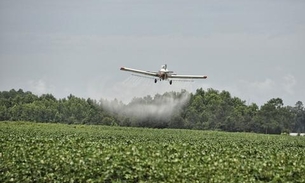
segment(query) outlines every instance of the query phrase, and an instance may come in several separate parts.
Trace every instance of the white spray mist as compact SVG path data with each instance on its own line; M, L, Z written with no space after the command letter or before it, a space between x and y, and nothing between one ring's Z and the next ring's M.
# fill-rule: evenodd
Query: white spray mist
M150 95L142 98L135 98L127 105L122 103L115 99L114 101L102 100L100 102L104 109L112 113L117 115L131 118L135 118L139 120L148 119L146 118L157 120L165 120L170 118L173 114L177 114L181 109L190 99L190 94L184 90L180 92L166 92L164 95L156 94L153 99Z

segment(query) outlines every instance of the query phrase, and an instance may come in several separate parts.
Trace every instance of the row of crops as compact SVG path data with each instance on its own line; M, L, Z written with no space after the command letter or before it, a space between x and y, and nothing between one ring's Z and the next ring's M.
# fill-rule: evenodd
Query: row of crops
M247 133L233 133L185 130L133 128L101 126L81 126L57 124L46 124L22 122L0 122L0 182L271 182L305 182L305 138L274 135L262 135Z

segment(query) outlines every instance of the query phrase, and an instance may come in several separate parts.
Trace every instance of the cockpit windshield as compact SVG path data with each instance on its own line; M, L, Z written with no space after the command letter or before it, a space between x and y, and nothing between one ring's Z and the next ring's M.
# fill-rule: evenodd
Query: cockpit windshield
M163 65L162 65L161 69L167 70L167 64Z

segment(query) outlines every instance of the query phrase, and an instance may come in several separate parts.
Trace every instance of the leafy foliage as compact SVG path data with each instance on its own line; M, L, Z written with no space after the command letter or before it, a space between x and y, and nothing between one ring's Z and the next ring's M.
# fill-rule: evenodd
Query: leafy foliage
M0 182L305 182L305 142L303 137L293 137L282 135L261 135L249 133L233 133L187 130L153 129L102 126L50 124L19 122L0 122Z
M271 99L266 103L260 107L255 104L246 105L245 101L231 95L228 91L219 91L212 89L205 91L202 89L198 89L195 94L190 94L183 90L180 92L168 92L161 95L157 93L154 97L148 96L141 98L135 98L127 105L117 100L110 101L104 100L97 101L90 99L84 99L71 95L63 99L57 99L51 94L45 94L41 96L37 96L29 92L25 92L21 89L17 91L13 90L0 92L0 121L8 120L13 121L18 121L49 122L53 123L58 122L69 124L96 124L116 126L116 125L123 126L163 128L198 129L203 130L218 130L234 132L251 132L276 134L292 132L305 132L305 110L302 102L298 101L294 107L288 106L284 106L282 99L278 98Z
M23 92L21 89L17 91L13 90L8 91L0 92L0 109L2 109L0 113L0 120L21 121L23 120L37 122L61 122L71 124L103 124L103 118L109 117L111 121L115 121L114 117L113 117L106 113L104 111L94 100L90 99L85 100L71 95L66 98L57 100L53 95L49 94L45 94L39 97L35 95L30 92Z

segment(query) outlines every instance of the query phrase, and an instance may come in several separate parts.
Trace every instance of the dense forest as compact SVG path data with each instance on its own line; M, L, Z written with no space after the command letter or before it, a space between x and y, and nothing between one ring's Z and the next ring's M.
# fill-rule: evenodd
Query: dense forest
M294 132L305 132L305 110L302 101L296 102L295 106L284 106L282 99L278 98L271 99L261 106L255 104L247 105L246 102L236 97L232 97L228 91L218 91L211 88L206 91L202 89L198 89L195 94L183 90L180 92L167 92L162 95L148 96L141 98L135 98L128 104L124 104L117 100L109 101L102 99L98 101L89 98L85 99L70 95L66 98L61 99L57 99L51 94L44 94L40 96L35 95L29 91L25 92L21 89L17 90L13 90L0 92L0 121L25 121L76 124L91 124L112 125L142 127L163 128L177 128L207 130L218 130L234 132L249 132L275 134Z

